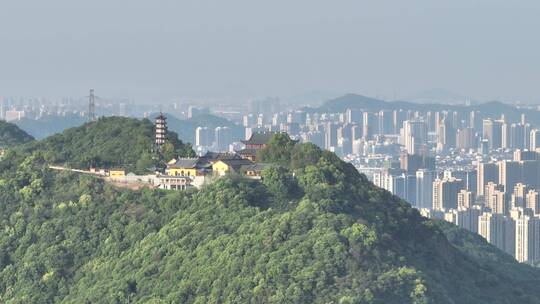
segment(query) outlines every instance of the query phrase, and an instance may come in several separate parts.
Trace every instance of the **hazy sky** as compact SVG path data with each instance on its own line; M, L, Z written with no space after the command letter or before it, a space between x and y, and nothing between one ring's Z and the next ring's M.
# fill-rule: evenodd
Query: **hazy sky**
M444 88L472 98L540 101L540 1L464 0L441 1L427 0L389 1L247 0L195 1L125 0L0 0L0 96L83 96L91 86L102 96L141 98L149 100L184 96L213 97L293 96L319 91L335 94L354 92L366 94L404 97L433 88Z

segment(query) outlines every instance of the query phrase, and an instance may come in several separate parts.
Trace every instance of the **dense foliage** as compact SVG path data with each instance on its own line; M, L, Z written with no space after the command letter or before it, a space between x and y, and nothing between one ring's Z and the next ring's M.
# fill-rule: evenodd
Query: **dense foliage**
M147 189L137 192L117 189L91 177L54 173L46 169L46 154L36 150L9 154L0 164L0 228L0 302L5 303L375 303L536 303L540 302L539 272L534 268L516 263L481 239L466 232L424 219L405 202L372 185L350 165L310 144L294 145L275 137L263 157L274 165L264 170L262 182L232 176L222 178L198 191L168 192ZM282 165L288 157L287 167Z
M86 169L93 166L110 168L115 167L122 167L130 171L142 172L146 169L155 165L155 156L152 151L154 139L154 126L152 122L146 119L142 120L120 117L106 117L82 126L68 129L62 133L54 135L43 140L26 146L21 150L23 154L33 151L39 151L48 163ZM178 155L183 156L193 156L194 154L189 144L185 144L179 140L174 132L168 132L168 143L163 147L162 159L169 160Z
M4 147L9 147L29 142L33 140L34 138L13 124L0 120L0 148Z

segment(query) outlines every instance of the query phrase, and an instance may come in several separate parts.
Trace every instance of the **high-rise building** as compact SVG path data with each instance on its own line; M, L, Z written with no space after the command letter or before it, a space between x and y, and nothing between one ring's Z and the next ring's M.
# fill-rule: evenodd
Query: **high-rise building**
M427 136L428 138L427 126L424 121L414 120L403 121L403 129L404 143L406 151L410 154L415 155L427 155Z
M471 208L475 203L475 193L471 191L464 189L463 189L459 191L457 199L457 204L458 208Z
M362 125L362 111L355 109L349 109L351 108L347 109L345 113L345 118L346 116L345 122L351 124L357 124Z
M243 126L246 127L251 127L255 125L257 121L256 117L252 114L248 114L243 116Z
M229 146L233 141L233 137L232 130L228 127L218 127L216 128L215 129L215 147L218 151L225 152L229 151Z
M433 209L438 210L457 209L458 203L458 194L464 187L462 181L454 178L446 178L440 179L436 178L433 183Z
M530 133L532 128L530 124L529 123L525 123L527 124L524 124L524 128L525 142L524 148L530 148Z
M525 208L530 209L534 215L539 215L540 213L540 201L539 190L529 189L525 197Z
M347 155L352 153L352 125L347 123L340 126L337 130L337 145L340 149L340 151L343 155Z
M534 263L540 260L540 218L524 215L515 220L515 257L519 263L520 262Z
M515 149L521 149L525 148L525 129L524 125L520 124L518 124L512 123L510 127L510 148Z
M513 219L507 216L500 214L494 214L489 212L485 212L478 218L478 233L483 237L491 244L513 256L515 255L515 223Z
M324 145L325 149L330 150L333 148L337 147L337 126L335 123L328 121L325 125L324 132L325 130L325 143Z
M420 209L421 208L427 208L431 209L433 206L433 182L436 177L436 172L432 170L426 169L420 169L416 171L416 207Z
M366 141L372 139L373 135L378 133L378 124L375 124L375 117L373 113L365 112L363 114L362 125L363 132L362 130L362 132L363 136Z
M476 113L473 111L472 110L469 114L469 122L468 126L469 128L478 129L477 121L478 121Z
M325 147L325 137L324 133L320 131L315 130L307 133L306 137L306 141L312 143L322 149L326 148Z
M421 155L412 155L404 152L400 154L400 168L406 171L410 175L415 175L415 172L420 169L426 169L435 170L435 159L432 157Z
M283 113L274 113L272 116L272 124L273 126L277 126L281 125L281 124L286 122L286 115ZM244 124L245 126L245 123Z
M499 184L503 185L504 187L510 191L514 188L514 186L522 180L522 167L520 162L503 160L498 162L499 176Z
M393 120L394 134L399 134L400 127L401 129L404 121L408 120L407 116L407 112L401 109L399 110L394 110L393 113Z
M351 139L352 141L357 140L362 138L362 130L361 125L355 124L354 123L351 127Z
M530 187L522 183L517 183L514 187L511 196L511 207L514 208L525 208L526 202L526 195L528 194L529 190L533 190Z
M425 121L427 125L428 129L428 132L435 132L435 116L433 112L429 111L427 111L425 117Z
M540 130L538 129L534 129L530 131L530 149L531 151L535 151L536 149L540 148Z
M513 156L513 160L516 161L536 160L540 160L540 152L535 151L531 151L523 150L517 149L519 150L514 151Z
M437 151L445 151L449 148L455 147L456 143L456 134L454 129L453 129L448 117L443 117L439 122L437 130Z
M509 210L508 202L508 198L505 191L505 186L491 182L486 185L484 192L484 199L486 207L490 209L492 213L497 214L507 214Z
M409 190L411 187L407 186L410 181L408 175L404 174L402 170L398 169L385 169L374 173L373 178L373 183L379 187L387 190L393 194L407 201L410 197Z
M453 209L447 210L444 214L444 220L445 220L459 227L478 234L479 219L480 215L481 215L482 211L480 206L474 206L471 208L463 208Z
M457 213L457 225L462 228L474 233L478 233L478 229L479 217L481 215L482 211L481 207L476 205L469 208L458 208Z
M207 147L212 145L214 140L214 130L211 129L207 127L197 127L196 130L196 146L203 146Z
M390 134L394 133L393 116L393 112L388 110L381 110L378 115L379 121L378 119L379 124L378 131L379 134Z
M472 149L477 147L477 143L476 136L474 129L470 128L461 128L463 129L458 129L456 137L456 146L458 149L467 150Z
M501 146L504 150L505 149L511 148L510 129L510 125L503 121L501 127Z
M483 121L483 130L482 137L488 140L489 144L489 149L492 150L497 149L502 147L502 127L504 122L499 120L485 119Z
M477 171L475 170L445 170L443 173L444 177L448 178L453 177L457 179L459 179L463 181L465 189L471 191L475 193L477 192Z
M478 163L477 168L477 190L478 196L483 196L484 192L485 186L490 182L498 183L499 177L498 166L494 163Z

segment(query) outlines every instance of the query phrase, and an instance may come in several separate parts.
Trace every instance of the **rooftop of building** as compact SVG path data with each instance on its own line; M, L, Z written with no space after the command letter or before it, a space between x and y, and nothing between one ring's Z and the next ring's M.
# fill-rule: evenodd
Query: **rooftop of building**
M270 131L268 131L264 132L254 132L248 140L244 140L241 142L245 144L258 145L263 145L268 143L272 137L276 132Z

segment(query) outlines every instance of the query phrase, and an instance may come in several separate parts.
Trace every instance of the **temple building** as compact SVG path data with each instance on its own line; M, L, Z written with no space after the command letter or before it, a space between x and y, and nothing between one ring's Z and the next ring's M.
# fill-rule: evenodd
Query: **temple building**
M257 152L262 149L266 147L272 137L277 132L265 131L263 132L254 132L248 140L243 140L242 142L245 146L245 148L236 152L243 158L248 159L252 161L256 161Z

